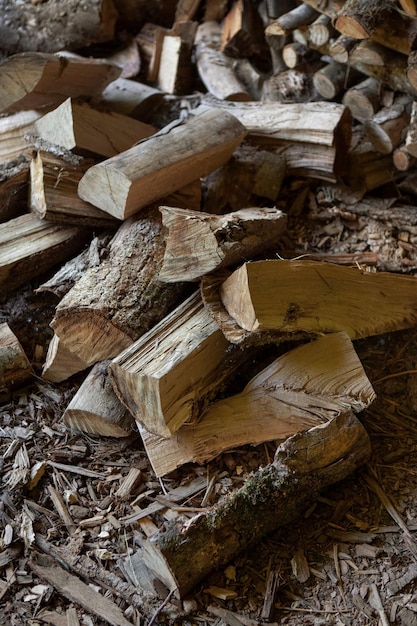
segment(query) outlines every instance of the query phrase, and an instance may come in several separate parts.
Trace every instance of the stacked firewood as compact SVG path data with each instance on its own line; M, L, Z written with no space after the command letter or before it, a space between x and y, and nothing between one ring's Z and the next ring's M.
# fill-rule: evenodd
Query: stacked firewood
M160 477L187 463L203 463L232 447L269 441L282 442L273 463L229 499L185 528L153 537L143 551L147 563L173 592L182 597L213 567L226 562L241 548L294 517L320 489L346 475L369 457L368 437L354 414L368 406L376 396L351 343L360 338L414 326L417 321L416 278L366 270L377 263L372 254L340 258L284 260L282 242L288 222L283 190L288 181L307 190L301 201L328 207L320 194L330 194L338 216L374 215L383 207L369 192L394 181L416 194L414 160L417 154L416 64L413 35L417 20L415 2L366 2L362 0L293 3L236 1L227 11L222 2L207 2L203 12L197 2L178 2L171 25L144 21L126 52L106 58L87 58L74 52L15 52L0 64L0 198L0 288L14 290L66 260L66 264L36 291L51 291L59 297L42 377L57 384L84 370L86 377L62 416L71 429L120 438L138 428L155 474ZM5 325L0 334L0 390L14 388L30 376L30 367L18 339ZM253 376L239 393L227 394L227 384L266 344L276 346L276 358ZM405 203L395 208L404 251L412 266L417 224ZM166 103L180 104L175 117L158 127L156 114ZM93 23L96 42L109 29ZM290 341L301 345L283 354L279 346ZM276 504L291 499L281 517L276 513ZM256 532L247 520L256 511ZM47 10L43 4L33 4L32 11Z

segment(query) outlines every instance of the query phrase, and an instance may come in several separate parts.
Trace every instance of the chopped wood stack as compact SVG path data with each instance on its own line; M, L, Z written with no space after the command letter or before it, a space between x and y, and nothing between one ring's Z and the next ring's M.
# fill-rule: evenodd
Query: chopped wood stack
M13 290L78 254L99 229L108 239L93 260L83 252L52 282L60 299L50 324L54 332L42 372L44 378L57 384L92 367L62 416L69 428L104 436L123 437L138 430L156 476L161 477L188 463L204 463L231 448L270 441L280 444L274 461L228 499L177 532L155 534L143 548L147 565L180 598L208 573L273 529L294 519L321 489L351 472L369 457L369 440L356 417L376 396L356 354L353 340L417 326L417 278L368 269L374 248L364 251L364 264L345 257L284 260L284 239L289 218L300 214L307 202L336 221L377 218L382 205L367 193L395 181L417 196L417 182L411 177L417 152L417 65L414 33L417 17L407 3L332 0L326 3L308 0L279 15L278 3L270 17L250 2L237 0L228 13L207 2L206 15L196 22L198 3L180 3L171 28L146 22L136 36L143 82L125 78L123 54L109 60L25 50L8 57L0 66L0 198L26 190L29 211L15 205L0 210L0 285ZM0 392L29 380L33 372L13 332L4 326L0 335ZM387 203L404 255L414 253L417 225L404 205L396 209ZM159 105L181 101L194 83L201 90L175 118L157 125ZM243 367L247 379L231 391ZM230 536L227 545L217 545L216 535ZM274 359L266 359L265 345L274 350ZM245 529L238 519L245 506ZM287 341L295 345L282 354ZM252 357L258 366L249 372Z

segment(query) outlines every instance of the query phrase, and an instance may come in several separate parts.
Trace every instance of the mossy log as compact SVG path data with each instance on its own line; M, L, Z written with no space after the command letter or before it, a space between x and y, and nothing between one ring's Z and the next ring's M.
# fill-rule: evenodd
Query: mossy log
M173 526L165 531L151 536L145 544L143 554L146 564L165 585L180 599L213 570L222 567L243 550L256 543L269 533L295 520L326 487L346 477L368 460L370 453L370 442L364 427L350 411L339 415L329 422L294 435L278 447L273 462L252 475L243 486L226 497L210 510L190 520L182 527Z

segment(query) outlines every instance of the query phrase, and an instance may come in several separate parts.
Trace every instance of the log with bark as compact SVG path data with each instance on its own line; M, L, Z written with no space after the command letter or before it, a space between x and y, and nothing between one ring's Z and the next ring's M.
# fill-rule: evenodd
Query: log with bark
M326 335L317 340L294 349L275 360L253 378L239 394L221 400L209 406L196 424L185 424L170 438L162 438L148 432L139 424L139 428L148 457L157 476L163 476L185 463L191 462L204 463L226 450L246 444L256 445L271 440L282 441L294 434L330 420L337 414L343 413L349 408L355 412L363 411L376 397L351 342L345 332Z
M236 118L225 111L214 110L208 111L186 123L166 128L128 150L93 166L85 173L78 186L78 192L81 198L120 219L129 217L154 201L163 198L214 170L227 161L246 135L246 130Z
M212 571L222 567L243 550L255 544L268 534L297 519L325 488L345 478L368 460L370 455L370 444L368 436L364 428L351 411L345 411L336 416L328 423L319 425L290 437L278 447L273 463L262 468L248 478L243 486L221 500L207 512L201 513L182 526L177 527L174 522L168 529L150 537L145 543L143 553L146 564L163 583L179 598L183 597Z
M286 227L286 217L280 210L271 208L250 208L219 216L206 213L165 206L161 206L162 220L164 226L168 229L163 264L158 278L164 282L193 281L217 269L230 266L254 257L278 242Z
M65 57L47 53L25 52L8 57L0 66L0 112L5 113L56 106L69 97L90 99L98 96L109 83L119 77L121 72L120 68L110 63L77 57ZM19 81L15 80L19 75Z
M103 91L99 99L99 103L111 110L117 113L145 121L162 102L164 95L159 89L149 85L120 77L110 83Z
M212 398L221 391L228 379L248 356L241 350L231 350L228 342L204 306L198 292L192 295L133 344L114 358L109 367L116 393L138 422L142 423L147 430L163 437L168 437L184 423L198 418Z
M45 378L55 381L63 380L97 362L114 357L164 316L177 302L184 290L184 283L168 285L158 281L157 276L162 263L164 248L160 213L156 207L149 207L140 216L123 222L110 244L108 255L99 266L90 268L59 303L51 325L56 334L50 345L43 373Z
M396 275L384 272L372 273L315 261L303 261L267 260L244 264L216 287L216 279L204 278L202 284L205 300L229 341L239 343L248 339L261 341L271 336L285 338L292 336L317 336L318 334L345 330L353 340L412 327L416 322L416 278Z

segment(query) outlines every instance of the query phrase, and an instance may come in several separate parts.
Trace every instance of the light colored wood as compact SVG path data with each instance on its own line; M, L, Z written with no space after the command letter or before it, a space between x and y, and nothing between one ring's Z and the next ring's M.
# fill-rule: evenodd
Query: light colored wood
M0 324L0 397L4 394L18 388L31 379L33 375L32 367L18 339L6 322Z
M209 399L221 386L242 362L243 354L228 352L229 345L216 323L205 309L198 292L191 296L134 343L115 358L109 366L109 370L114 382L116 393L138 422L142 423L147 430L163 437L170 437L185 422L198 418L203 411Z
M154 134L157 129L152 126L120 114L102 111L92 107L85 103L79 103L69 98L55 109L47 113L34 124L34 132L46 141L64 147L69 150L83 150L95 153L101 156L110 157L128 149L141 140Z
M278 528L296 520L326 487L347 476L368 460L370 455L370 443L367 433L359 421L350 411L338 415L325 425L320 425L292 436L278 447L273 463L257 470L243 485L206 512L202 512L190 522L150 537L144 545L144 560L157 577L178 597L183 597L213 570L220 570L241 551L257 543L260 539Z
M118 399L115 393L107 371L109 360L95 364L81 385L65 410L63 416L64 424L74 430L109 437L127 437L134 429L134 421L131 415Z
M107 61L116 65L121 68L121 72L120 77L123 79L133 78L139 74L141 66L141 59L140 59L138 43L135 39L126 42L124 46L106 58Z
M146 78L148 82L152 83L157 81L159 70L162 47L163 42L167 28L148 22L145 23L136 37L136 40L139 46L142 61L147 69L146 74Z
M308 66L316 61L317 61L317 53L307 45L300 42L292 42L285 45L282 50L282 58L287 67L291 69ZM278 79L280 74L278 73Z
M286 36L291 34L294 30L312 23L318 18L319 14L318 12L307 4L301 2L301 4L287 13L284 14L267 26L265 32L266 36Z
M411 155L407 148L405 144L403 143L394 150L393 155L393 163L396 169L400 171L407 171L415 165L415 157Z
M382 87L380 82L374 78L368 78L349 88L345 93L342 100L343 104L349 108L354 118L362 122L371 118L377 112L381 105L381 91Z
M417 319L417 303L416 278L384 273L363 273L357 269L312 261L291 261L270 260L247 263L236 270L220 287L220 297L227 312L242 328L250 332L260 333L270 330L278 330L284 333L302 331L313 335L344 330L354 339L412 327Z
M285 231L286 225L286 216L279 210L271 208L250 208L219 216L166 206L160 206L163 224L168 229L163 264L158 278L164 282L193 281L218 268L230 266L254 257L278 241Z
M412 17L417 17L417 5L415 0L398 0L399 3L403 11L408 15Z
M349 76L349 68L344 64L333 62L327 64L316 72L313 77L313 82L314 86L321 97L327 100L334 100L339 93L347 87L347 83Z
M199 25L197 31L195 45L196 65L200 78L208 91L214 96L222 100L241 101L250 101L251 97L242 81L238 78L233 69L233 60L221 52L221 26L216 22L210 20Z
M369 40L363 40L351 51L348 62L365 75L376 79L394 91L407 94L415 95L416 91L415 86L409 76L407 68L407 57L403 54L397 53L376 42Z
M72 162L48 152L38 151L32 158L30 164L29 208L38 218L68 224L116 228L118 221L94 206L82 200L77 193L78 184L86 170L89 162Z
M162 102L164 95L160 90L156 88L137 81L127 79L120 77L109 84L103 91L100 98L100 102L114 112L124 115L130 116L137 119L146 120L153 111Z
M332 333L288 352L274 361L252 379L239 394L223 399L209 406L198 423L183 426L168 440L148 433L143 427L139 427L148 457L157 476L163 476L187 462L203 463L213 458L225 450L247 444L257 445L263 442L274 440L281 441L300 431L331 420L335 414L342 413L349 407L356 412L363 410L375 399L375 394L351 343L346 333Z
M204 111L208 108L219 108L226 111L230 111L246 128L251 137L259 137L271 140L311 143L318 145L334 146L347 148L350 142L351 127L350 122L350 114L344 106L337 103L327 102L314 102L295 104L284 104L263 102L249 103L228 103L209 97L205 97L197 111ZM349 142L346 146L345 141Z
M34 125L37 120L43 116L40 112L31 110L14 113L8 116L0 117L0 164L5 164L22 155L30 155L34 143L30 141L26 138L34 133Z
M21 286L33 278L40 275L48 269L79 251L86 239L86 235L78 228L47 223L31 214L25 214L0 225L0 288L11 290Z
M95 165L85 173L78 186L78 192L80 197L116 217L122 219L129 217L154 201L162 198L216 169L226 162L246 135L246 130L236 118L225 111L213 110L205 113L173 128L164 129L129 150Z
M129 219L122 224L110 243L108 254L99 266L89 268L58 304L51 325L59 340L51 343L43 372L45 378L55 381L63 380L82 369L99 361L112 358L128 346L164 316L177 302L184 290L184 284L166 285L156 278L162 264L164 250L161 217L157 207L149 207L140 217ZM65 362L69 368L65 372Z
M76 97L90 98L98 96L111 81L119 77L121 70L117 66L101 61L76 57L62 57L52 54L37 52L25 52L8 57L0 66L0 112L7 113L57 105L69 97ZM15 80L19 75L19 81Z

